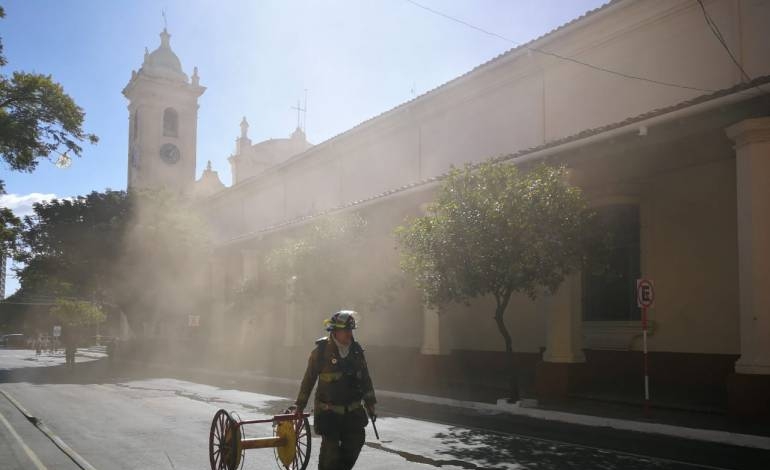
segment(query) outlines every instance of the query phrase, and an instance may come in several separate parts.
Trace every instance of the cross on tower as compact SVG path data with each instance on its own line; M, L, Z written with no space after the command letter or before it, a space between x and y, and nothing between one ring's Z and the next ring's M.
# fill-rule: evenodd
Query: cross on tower
M300 102L298 99L296 107L289 108L297 111L297 129L301 129L304 133L305 129L306 120L307 104L307 89L305 89L304 105L300 107ZM302 118L301 116L300 112L302 114Z
M300 101L298 100L296 106L290 108L297 111L297 127L298 129L302 129L302 125L301 114L299 113L303 113L306 112L306 108L300 106Z

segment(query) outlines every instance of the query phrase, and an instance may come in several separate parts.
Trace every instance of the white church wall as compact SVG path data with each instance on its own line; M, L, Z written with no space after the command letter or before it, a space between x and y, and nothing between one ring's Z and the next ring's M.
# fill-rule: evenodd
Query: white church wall
M646 182L644 196L648 202L650 225L649 253L644 254L649 269L648 276L656 282L656 305L650 313L650 318L656 322L656 330L649 340L650 351L703 352L717 354L740 354L739 324L737 314L739 310L738 281L736 176L735 161L732 157L711 162L660 175ZM641 342L636 340L632 349L641 350Z
M338 203L363 199L396 187L403 185L405 181L417 181L419 177L418 159L419 137L417 130L411 123L407 122L396 126L365 133L359 136L352 142L335 146L336 156L340 162L338 175L341 188Z
M624 14L604 18L578 32L568 41L556 41L547 50L581 61L632 75L700 88L701 91L669 87L601 72L581 65L553 58L539 56L538 60L546 63L546 139L551 140L577 133L584 129L601 126L719 89L728 87L739 82L738 72L705 23L701 10L695 2L657 2L637 2L625 10ZM708 2L708 8L723 28L728 41L734 38L737 18L729 2Z
M284 181L279 178L275 178L268 181L266 181L264 185L257 188L245 188L241 193L240 201L244 204L241 219L243 220L245 229L250 232L266 227L270 227L284 220L285 210L284 206L285 200L285 190Z
M471 99L466 99L464 90L458 90L457 100L438 112L432 113L421 121L421 149L423 176L433 176L447 171L451 165L460 166L468 162L480 161L486 158L506 154L518 149L527 148L542 144L542 84L538 76L528 75L498 87L477 92Z
M751 77L755 77L770 74L770 41L768 37L768 24L770 24L770 2L758 0L740 2L740 15L735 23L743 26L734 34L740 38L741 59L745 70Z
M300 163L302 169L293 174L294 178L282 173L280 177L286 186L286 201L285 216L292 217L306 216L335 206L340 203L340 178L331 179L327 178L336 174L329 167L336 167L340 164L328 155L320 155L315 158L306 160Z
M706 93L663 86L598 71L576 64L521 50L502 57L434 91L313 148L280 167L280 172L269 171L243 185L256 188L250 195L260 200L250 211L253 222L249 227L263 227L365 198L442 173L452 166L514 152L633 116ZM693 2L650 1L620 3L536 42L534 46L603 67L645 77L712 90L728 87L738 82L739 76L705 24L699 7ZM770 71L770 55L765 54L770 38L770 30L754 20L745 22L740 35L737 28L743 19L751 16L768 17L768 6L752 2L740 2L740 9L731 2L706 2L727 37L756 72ZM275 179L283 179L288 192L270 189ZM242 190L226 190L225 198L244 198Z
M515 57L506 57L421 98L305 152L284 165L219 196L224 205L246 203L245 226L231 225L230 237L354 201L444 172L450 166L525 149L706 93L666 87L597 72L582 66L522 53ZM730 183L734 178L729 161L657 178L651 198L657 228L650 245L649 273L663 284L678 287L668 294L663 286L659 298L668 298L673 307L658 313L662 328L651 339L651 348L662 351L702 351L728 354L737 350L737 332L734 317L735 286L710 299L697 299L693 296L705 288L719 292L719 283L735 278L735 249L718 240L729 240L734 222ZM551 39L540 47L609 68L668 81L712 89L726 88L738 82L738 76L707 29L696 3L639 1ZM770 73L770 28L764 28L753 17L768 18L770 7L753 2L740 2L740 12L732 2L706 2L729 42L742 38L741 56L756 72ZM471 308L448 306L452 349L500 350L500 339L491 316L491 298L473 302ZM545 325L537 303L518 295L509 309L508 324L514 338L515 351L536 353L545 343ZM689 232L709 219L712 208L718 209L721 219L733 221L722 225L698 246L692 246ZM703 341L682 343L695 312L703 312L707 321L699 323ZM709 269L690 274L691 267L710 253L721 253ZM415 309L412 320L419 317L419 303L405 296L392 309ZM387 332L387 315L383 311L372 319L378 331ZM699 193L694 204L678 192L681 183ZM375 345L394 341L388 332L368 338ZM419 336L404 339L403 347L417 347ZM476 327L478 334L463 334L469 321ZM745 29L738 35L739 13ZM672 266L668 261L681 258L681 263Z

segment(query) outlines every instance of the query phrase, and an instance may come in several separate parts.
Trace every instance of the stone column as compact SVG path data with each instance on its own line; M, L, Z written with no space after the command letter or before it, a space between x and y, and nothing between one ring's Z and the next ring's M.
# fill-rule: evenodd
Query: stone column
M211 307L210 330L214 338L219 338L223 332L228 330L222 323L224 321L223 316L225 301L225 288L226 262L224 258L220 256L215 255L210 258L211 268Z
M582 313L581 302L582 298L580 274L576 273L567 277L555 294L544 298L541 304L546 318L546 349L543 354L542 361L536 367L536 389L539 400L557 400L566 398L571 390L578 386L585 361L582 343Z
M544 305L546 312L546 349L543 354L543 361L554 363L581 363L585 362L582 344L582 332L581 283L580 274L573 274L565 280L560 288L555 294L544 299Z
M242 265L243 287L251 288L258 278L258 251L254 249L241 249ZM241 338L240 343L243 346L252 343L256 340L255 333L255 326L257 310L254 306L240 313L244 315L240 329Z
M737 212L740 320L740 350L741 356L735 365L735 373L728 381L729 407L737 414L770 416L770 334L770 117L745 120L726 129L728 137L735 142L736 164Z
M289 347L297 346L298 327L296 303L294 300L294 292L295 278L291 278L287 283L286 288L286 300L285 304L286 308L285 325L284 346Z
M248 280L257 281L259 272L258 274L259 269L258 262L258 251L253 249L245 249L240 252L243 258L243 276L244 280Z
M423 307L423 338L421 350L421 354L426 355L445 355L449 353L446 341L442 341L441 327L442 325L439 309L424 302Z

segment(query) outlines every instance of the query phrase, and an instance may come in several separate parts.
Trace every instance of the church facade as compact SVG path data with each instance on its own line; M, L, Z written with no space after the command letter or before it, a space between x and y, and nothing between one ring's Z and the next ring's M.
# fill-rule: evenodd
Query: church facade
M447 83L315 146L298 130L286 138L252 144L244 117L231 163L234 184L226 188L210 165L195 182L197 99L203 92L196 71L188 79L170 48L167 32L123 91L130 102L128 187L164 186L191 192L214 229L217 249L210 266L212 305L210 324L222 339L230 329L240 331L243 348L254 340L271 344L266 371L291 374L301 369L325 312L303 312L290 302L250 316L251 329L228 324L226 314L231 290L240 282L259 277L271 246L324 214L355 213L368 220L376 233L366 245L382 270L398 271L393 231L407 216L420 214L448 168L496 156L515 166L541 161L568 165L573 182L582 188L597 212L615 225L614 261L623 273L620 280L597 279L586 273L571 276L554 296L533 301L523 296L512 301L507 318L519 367L531 393L544 400L571 396L631 400L642 395L641 316L632 285L637 278L653 279L656 289L649 340L652 399L661 404L770 417L770 183L770 3L753 0L703 2L739 67L709 27L697 2L615 0L541 37L509 51ZM437 311L422 305L415 289L408 286L375 312L361 312L366 327L360 333L375 371L381 364L383 388L450 386L478 400L492 398L504 388L502 342L491 319L489 298L465 305L445 305Z

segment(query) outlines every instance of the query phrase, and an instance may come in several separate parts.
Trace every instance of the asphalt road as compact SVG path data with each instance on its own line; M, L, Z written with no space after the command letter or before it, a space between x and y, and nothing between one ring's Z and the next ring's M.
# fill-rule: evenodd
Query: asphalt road
M34 351L0 350L0 389L18 401L29 413L39 418L50 430L96 470L129 469L208 469L208 433L213 415L220 408L236 411L243 419L257 419L279 413L290 404L289 395L274 388L256 393L252 383L248 388L236 383L213 385L116 369L97 352L80 352L75 370L65 369L61 355L35 356ZM543 470L572 469L680 469L761 468L767 453L611 431L512 420L502 416L474 415L434 407L382 401L378 426L383 441L377 441L370 429L357 468L390 470L411 469L520 469ZM75 469L79 468L53 442L22 415L6 398L0 395L0 461L2 469ZM257 449L246 452L244 469L278 469L272 450ZM248 437L268 436L273 432L269 425L247 426ZM319 442L314 438L310 468L316 468Z

